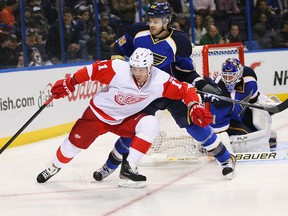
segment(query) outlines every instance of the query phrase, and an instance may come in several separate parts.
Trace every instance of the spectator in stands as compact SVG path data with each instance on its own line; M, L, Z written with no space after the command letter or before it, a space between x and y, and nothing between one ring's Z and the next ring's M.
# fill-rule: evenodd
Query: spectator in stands
M194 28L194 35L195 45L199 45L200 43L200 41L203 35L207 33L206 29L203 24L203 17L200 15L195 15L195 20L194 18L195 23Z
M275 36L273 37L272 44L272 48L288 48L288 20L286 21L284 21L283 28L281 30L277 30Z
M254 26L259 23L263 23L262 24L266 26L264 27L268 30L270 30L274 31L273 24L272 26L271 22L268 21L268 18L266 14L265 13L261 13L259 16L257 21Z
M235 14L240 13L240 9L237 4L237 0L215 0L216 6L220 12L221 11L224 12L228 14Z
M174 21L171 23L171 27L177 30L181 31L180 25L177 21Z
M32 9L29 7L25 7L25 12L24 13L25 19L29 19L32 18Z
M73 9L73 14L76 16L74 17L78 16L82 16L80 15L84 12L82 11L87 11L88 9L89 13L90 14L94 14L93 3L93 1L91 0L77 0L77 5L76 3ZM92 21L92 15L91 17L89 16L90 21Z
M116 36L114 31L112 27L109 24L109 15L106 13L101 13L100 16L100 24L99 28L100 32L107 32L106 44L107 43L109 45L113 44L115 41Z
M79 14L76 18L75 16L76 26L78 28L80 36L79 40L81 56L82 59L87 60L88 56L86 48L86 44L87 42L90 38L91 32L92 32L93 24L90 20L90 13L89 8L84 9L86 10L80 11L79 10Z
M39 35L38 34L38 30L34 28L28 28L26 31L26 40L27 54L28 60L27 58L28 65L26 65L30 67L35 66L51 65L51 63L48 59L45 51L44 46L39 40L40 40L41 36ZM23 53L23 45L24 44L20 43L17 48L18 53ZM39 45L38 42L38 40L39 41Z
M32 8L36 6L41 7L41 0L25 0L26 6L32 9Z
M187 15L186 15L182 13L178 14L177 13L177 18L176 20L179 24L180 25L180 29L187 34L187 36L189 35L189 31L191 27L191 25L188 19Z
M214 0L193 0L193 3L195 14L201 15L203 17L207 17L205 16L209 15L213 16L216 10L216 6Z
M241 42L243 43L243 40L239 34L239 28L237 24L231 24L229 33L226 36L226 38L230 43Z
M98 3L98 12L101 13L106 12L104 13L111 14L111 9L110 7L111 1L105 0L99 0Z
M76 26L73 22L73 14L71 8L64 7L63 12L63 17L64 43L65 57L67 62L72 62L79 61L80 59L80 48L79 41L80 35L79 31ZM61 41L62 35L60 38L60 28L57 24L50 29L48 37L46 44L46 50L48 55L50 59L53 64L57 63L61 63Z
M6 2L6 6L4 7L0 13L0 23L1 23L7 26L7 27L2 30L7 31L13 34L16 32L15 29L16 19L14 15L14 13L18 7L18 0L7 0Z
M101 58L102 60L106 59L110 59L112 54L113 54L113 45L108 43L107 41L108 37L108 33L106 31L102 31L100 34L101 44L100 43L101 49ZM87 52L90 59L91 60L97 60L101 59L98 57L98 47L97 38L93 37L91 37L87 42Z
M203 25L206 30L207 30L208 26L213 25L215 25L215 19L213 18L214 17L209 15L205 17L204 20Z
M213 44L224 44L225 42L225 41L218 31L217 27L214 25L209 25L207 29L207 33L203 35L200 41L200 45Z
M100 34L101 42L101 59L110 59L112 54L113 54L113 47L114 43L112 46L109 40L108 42L109 37L108 33L106 31L102 31Z
M122 35L125 33L125 31L126 33L133 23L135 23L135 19L136 7L134 3L134 0L112 0L113 10L110 11L116 13L120 20L118 23L114 23L115 29L114 27L117 37L123 36Z
M266 0L259 0L258 2L257 0L256 10L254 12L252 11L253 12L252 16L253 16L252 24L255 25L255 24L260 22L260 15L264 13L266 15L267 19L267 23L271 26L272 26L272 16L271 11L268 6Z
M95 37L89 37L91 38L87 41L86 46L86 48L88 56L89 61L94 61L99 59L98 54L98 39Z
M253 30L253 34L254 40L256 40L258 42L260 49L270 49L272 46L272 40L275 34L273 31L266 28L265 24L261 23L258 23L254 25Z
M5 69L19 67L18 63L20 63L20 58L19 60L20 55L19 54L16 50L15 43L15 35L11 35L7 32L0 32L0 57L1 55L0 62L0 69ZM16 46L17 44L17 38L16 40Z
M33 28L38 30L38 32L37 34L42 36L41 40L42 40L44 44L46 42L49 30L49 25L47 20L44 16L43 10L38 6L34 6L32 9L31 17L27 23L26 26L28 28Z

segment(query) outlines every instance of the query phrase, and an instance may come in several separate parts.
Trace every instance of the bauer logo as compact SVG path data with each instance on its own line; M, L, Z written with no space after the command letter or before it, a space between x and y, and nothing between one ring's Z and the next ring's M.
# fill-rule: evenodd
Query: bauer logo
M277 155L277 153L275 152L262 152L260 153L237 153L236 156L236 160L242 160L240 161L251 160L275 160Z

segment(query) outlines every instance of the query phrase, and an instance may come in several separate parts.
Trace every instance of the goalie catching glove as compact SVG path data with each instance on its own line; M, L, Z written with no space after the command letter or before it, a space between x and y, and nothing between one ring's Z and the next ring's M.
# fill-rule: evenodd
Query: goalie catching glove
M75 78L73 77L71 78L63 79L56 81L56 82L53 86L51 90L51 92L54 96L55 94L55 99L57 99L62 98L75 91L75 87L73 86L77 85L77 82Z
M212 121L212 115L209 111L199 104L195 104L191 107L190 111L191 121L192 119L193 123L199 126L204 127L208 126Z
M215 95L220 95L222 94L222 90L217 85L210 77L204 76L204 79L201 79L203 78L197 80L195 84L196 88L204 92L208 93L217 94Z

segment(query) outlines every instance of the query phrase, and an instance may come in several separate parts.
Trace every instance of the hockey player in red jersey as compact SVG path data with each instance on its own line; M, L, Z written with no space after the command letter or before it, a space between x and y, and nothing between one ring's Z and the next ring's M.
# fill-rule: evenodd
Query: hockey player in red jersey
M70 78L58 80L51 89L52 94L58 99L66 96L75 90L74 86L89 80L96 80L108 86L92 98L88 107L84 112L81 118L77 120L69 135L58 149L49 167L39 174L37 178L37 183L44 183L59 171L64 165L68 163L83 149L87 149L94 141L99 136L107 132L111 132L120 136L133 138L130 148L130 153L126 161L121 166L119 186L129 186L131 182L136 184L140 187L145 185L146 177L137 172L137 164L148 150L153 140L157 135L159 131L159 124L157 119L153 115L149 115L139 112L145 107L157 98L165 97L176 100L183 100L189 109L191 120L198 126L205 127L211 123L212 119L211 113L199 104L199 98L194 88L190 84L180 82L163 71L153 66L153 54L149 49L141 48L137 48L130 58L129 63L118 59L114 60L97 61L94 63L79 70Z
M147 11L147 23L136 24L126 33L122 37L118 39L115 45L115 58L121 56L124 60L124 56L130 57L134 50L139 47L144 47L149 49L153 52L154 58L153 66L162 70L179 80L194 85L197 89L209 93L221 95L221 89L216 85L202 78L196 71L191 57L192 51L191 43L182 31L178 31L170 27L172 12L169 2L154 2ZM152 116L159 110L163 110L167 109L179 127L184 128L191 137L199 142L219 163L222 168L222 174L230 179L234 174L234 169L236 161L234 156L230 154L217 135L208 127L203 128L196 125L187 118L187 106L180 100L172 100L168 98L158 98L141 111ZM101 168L97 169L93 174L95 181L101 181L113 173L129 153L128 149L132 139L125 137L120 137L116 142L106 161Z

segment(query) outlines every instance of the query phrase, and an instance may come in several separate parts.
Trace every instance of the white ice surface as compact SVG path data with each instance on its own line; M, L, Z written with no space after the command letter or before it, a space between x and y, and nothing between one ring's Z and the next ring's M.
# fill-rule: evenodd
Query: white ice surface
M140 168L141 173L147 176L147 187L140 189L118 188L118 170L102 182L95 182L92 176L93 172L103 164L117 137L111 133L100 137L88 150L83 151L56 175L43 185L36 182L36 177L45 167L64 138L64 136L43 141L24 146L8 149L0 155L0 216L55 216L59 215L80 216L116 215L127 216L168 216L176 215L211 216L216 215L227 216L284 215L288 215L288 160L257 162L238 162L237 167L237 176L231 181L222 177L220 167L214 162L203 161L187 165L144 166ZM288 110L273 116L273 128L278 131L279 148L285 149L288 142Z

